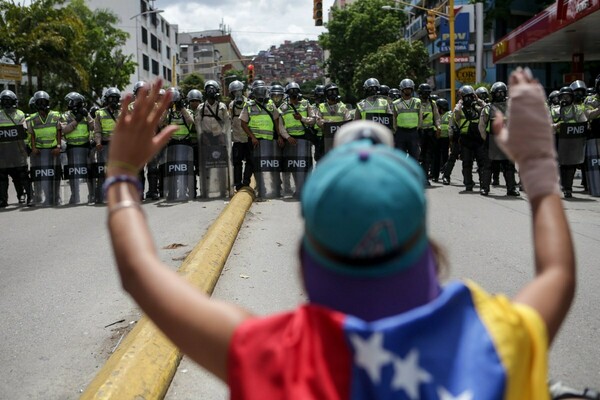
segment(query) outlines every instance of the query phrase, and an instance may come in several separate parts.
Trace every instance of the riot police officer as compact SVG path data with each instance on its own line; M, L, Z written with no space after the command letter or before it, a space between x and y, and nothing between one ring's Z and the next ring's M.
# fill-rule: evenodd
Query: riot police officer
M596 197L600 196L600 144L600 73L596 78L594 84L594 92L585 99L585 113L590 125L590 129L588 139L586 143L586 157L588 189L591 195Z
M485 103L485 104L489 104L490 102L490 94L487 88L483 86L479 86L475 91L476 97Z
M325 91L325 86L321 84L319 84L315 86L313 94L314 96L314 104L316 108L319 104L320 104L326 101L325 96L324 89Z
M559 90L560 108L558 122L553 124L557 137L557 144L558 160L560 168L560 179L563 192L565 198L571 198L573 181L576 169L584 160L584 149L586 137L587 123L584 106L580 105L574 104L575 97L574 92L570 87L564 87Z
M235 80L229 84L229 94L231 101L229 104L229 114L231 122L232 150L233 178L234 189L238 191L245 186L249 186L254 171L254 167L252 153L252 146L248 136L244 131L241 124L240 115L244 108L247 100L243 93L244 89L244 85L240 80Z
M369 78L363 83L363 88L366 98L357 103L357 107L355 113L355 120L363 119L372 120L393 129L392 112L391 104L383 97L379 96L380 88L380 82L375 78Z
M59 112L50 110L50 96L44 91L37 91L33 96L37 112L27 119L27 129L31 137L31 165L34 196L34 203L45 206L58 205L60 201L59 185L61 176L60 165L60 158L62 134L60 122L61 116Z
M422 120L421 99L413 97L415 84L411 79L403 79L400 83L399 88L401 92L401 98L394 101L393 106L395 129L394 140L395 138L395 147L406 152L418 161L420 153L418 129L421 124Z
M515 177L516 171L515 166L498 146L494 137L492 130L494 120L498 111L502 113L502 115L506 115L507 103L506 104L508 90L507 85L503 82L496 82L492 85L491 92L491 103L485 105L481 112L478 129L482 137L487 143L488 152L492 173L495 167L498 171L502 171L506 184L507 196L519 196L520 194L517 188Z
M351 114L346 105L340 99L338 86L333 82L325 85L325 92L326 102L320 104L315 111L316 123L323 133L322 140L318 143L321 148L322 154L326 153L333 148L333 142L335 133L340 126L352 119ZM317 153L317 146L315 146L315 158L318 162Z
M392 103L396 100L400 98L401 98L401 91L397 88L390 88L388 94L392 102Z
M199 110L199 107L203 100L203 96L200 90L196 89L191 89L187 94L187 108L188 112L192 117L195 121L197 114ZM194 122L191 127L190 131L191 131L190 139L194 155L194 167L195 175L198 179L199 175L199 153L198 134L195 122ZM198 196L197 195L197 188L196 177L194 180L194 197Z
M292 191L291 184L291 179L293 176L295 188L292 194L295 198L299 197L307 175L312 169L312 143L316 135L313 128L316 122L313 108L306 99L302 99L299 85L295 82L289 82L285 88L285 92L287 99L279 108L282 124L280 127L280 131L285 138L285 132L290 136L283 149L283 196L287 195Z
M438 182L440 170L439 158L433 155L439 153L438 144L437 140L440 134L440 116L435 102L430 98L432 90L430 84L424 83L419 85L418 90L419 97L421 101L421 112L422 116L419 128L420 148L420 162L424 170L426 177L430 177L434 182ZM430 185L429 178L425 184Z
M284 87L277 83L271 86L270 91L270 96L276 107L280 107L283 103L285 91Z
M103 99L103 107L98 110L94 121L94 134L95 148L92 155L92 173L95 198L91 203L102 204L104 201L102 190L102 185L105 179L105 165L108 158L108 148L110 144L111 137L115 127L117 119L121 112L121 93L119 89L115 87L111 87L104 92Z
M63 136L66 142L67 164L64 169L64 178L69 180L70 194L69 204L77 204L81 202L80 190L82 185L91 183L89 180L90 176L88 169L89 166L90 132L93 132L94 122L87 109L85 99L79 92L71 92L66 95L65 100L67 104L68 111L63 114L61 125ZM91 200L91 192L88 193L87 202ZM88 192L91 188L91 184L87 187Z
M437 149L438 149L437 154L434 154L434 160L437 158L439 165L443 168L446 164L449 158L450 140L450 128L452 117L452 113L449 108L449 102L444 98L439 98L436 102L437 107L440 114L440 134L437 140L438 144Z
M474 186L473 175L473 161L477 160L480 188L480 194L486 197L489 193L490 183L491 177L487 149L479 131L479 126L480 113L485 104L478 99L473 88L466 84L461 90L462 98L457 104L454 110L454 118L457 128L461 149L462 171L465 188L467 192L473 191Z
M26 135L24 128L25 118L25 114L17 108L18 104L18 99L15 93L9 90L3 90L0 94L0 208L5 208L8 204L8 198L9 176L11 177L17 194L18 203L22 204L26 202L30 206L32 201L31 190L31 184L29 179L27 159L27 150L25 141Z

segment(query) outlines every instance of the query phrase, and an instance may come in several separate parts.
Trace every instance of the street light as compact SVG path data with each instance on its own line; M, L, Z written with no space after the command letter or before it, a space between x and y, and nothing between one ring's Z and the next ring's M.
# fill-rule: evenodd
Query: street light
M135 33L136 43L136 52L137 72L137 81L141 80L140 79L139 55L139 36L138 17L147 15L152 14L159 14L165 11L161 9L156 9L152 10L148 10L143 12L141 12L129 18L131 20L135 19L135 27L136 35Z

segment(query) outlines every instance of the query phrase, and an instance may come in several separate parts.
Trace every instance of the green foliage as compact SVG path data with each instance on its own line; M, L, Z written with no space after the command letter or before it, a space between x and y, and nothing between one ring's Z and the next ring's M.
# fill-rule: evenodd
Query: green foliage
M7 57L17 64L26 64L28 69L27 94L21 93L21 97L31 96L36 90L46 90L54 100L62 100L65 94L71 91L78 91L90 99L100 98L103 88L114 86L123 89L129 82L130 76L136 68L131 55L124 55L120 48L127 38L127 33L114 27L119 21L117 16L105 10L90 11L83 0L72 0L65 6L66 0L40 0L30 2L29 6L0 1L0 55ZM33 77L37 78L34 85Z
M204 79L201 74L195 73L191 73L184 78L179 84L180 91L183 96L187 96L187 94L190 90L195 89L203 91L204 87Z
M319 43L325 49L330 51L330 57L326 63L332 80L336 82L340 88L341 93L345 93L347 98L352 98L352 87L355 71L360 65L364 57L377 51L380 46L400 40L400 28L404 26L406 21L406 15L400 12L382 10L383 5L394 5L393 1L387 0L359 0L342 9L335 7L331 9L333 18L326 25L328 31L320 36Z
M353 81L353 89L355 93L362 94L364 81L373 77L377 78L381 84L385 84L391 87L398 87L399 83L402 79L408 78L413 80L417 84L425 82L427 78L431 76L433 72L428 66L429 58L428 52L421 41L415 41L412 44L405 40L400 40L395 42L384 45L377 49L377 53L372 53L363 58L360 64L356 69Z

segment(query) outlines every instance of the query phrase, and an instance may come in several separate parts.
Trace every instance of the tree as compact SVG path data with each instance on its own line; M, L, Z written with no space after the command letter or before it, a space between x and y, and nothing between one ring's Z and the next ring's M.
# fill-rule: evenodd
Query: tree
M354 74L353 88L356 93L362 93L363 84L366 79L373 77L377 78L381 84L385 84L391 87L397 87L402 79L407 78L412 79L416 84L423 82L432 75L433 71L428 67L429 61L429 54L421 41L414 41L412 44L405 40L401 40L387 44L378 48L376 53L372 53L362 59Z
M203 91L204 87L204 79L201 74L196 73L192 73L188 75L180 82L179 87L180 91L183 96L187 96L188 92L193 89L197 89Z
M331 9L332 17L326 25L328 31L319 37L319 43L325 49L330 51L330 57L326 63L331 79L337 83L342 93L351 94L355 71L359 66L362 59L369 54L376 52L380 46L400 40L400 27L405 25L406 17L404 13L382 10L383 5L394 5L390 0L359 0L342 9L335 7Z

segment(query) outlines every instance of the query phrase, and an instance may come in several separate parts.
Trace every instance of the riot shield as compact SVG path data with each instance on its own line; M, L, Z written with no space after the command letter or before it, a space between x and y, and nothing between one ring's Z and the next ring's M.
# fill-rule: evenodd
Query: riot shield
M330 151L333 147L334 140L335 134L340 127L351 121L343 121L337 122L325 121L323 125L324 150L324 154Z
M255 171L254 175L256 183L256 188L258 193L258 197L262 199L271 199L280 197L281 187L281 182L280 175L282 170L281 166L282 156L281 150L276 141L272 140L259 139L259 145L253 149L253 155L255 167Z
M488 133L487 137L488 143L488 149L489 159L492 161L496 161L507 160L508 158L506 155L500 148L496 142L496 139L492 133Z
M86 147L74 147L66 149L66 162L63 166L62 198L65 200L64 202L71 205L76 204L87 203L91 194L91 187L89 157L89 149Z
M585 146L587 123L583 122L584 123L562 123L559 131L557 134L558 144L557 142L558 161L560 165L577 165L584 162L585 150Z
M31 166L31 178L33 185L33 205L46 207L59 205L61 200L60 195L61 170L60 165L60 157L52 154L52 149L41 149L39 154L32 154L30 158Z
M586 145L586 167L587 176L586 174L587 183L590 195L596 197L600 197L600 139L597 138L587 140Z
M199 176L201 197L206 199L209 198L225 198L231 195L232 170L230 158L231 144L228 135L213 135L209 133L203 133L200 138L200 142L198 147L199 153Z
M194 197L194 181L195 177L194 173L193 152L191 145L184 144L170 143L166 149L165 156L164 177L163 190L165 199L170 202L187 201Z
M93 149L90 154L90 170L88 171L90 179L90 190L89 188L90 195L87 202L93 204L93 203L102 204L104 201L102 190L102 186L105 180L106 168L106 164L108 160L109 145L105 144L101 150Z
M393 116L392 114L384 113L372 113L366 112L365 114L365 118L366 120L370 120L381 124L385 126L389 129L393 131Z
M283 194L290 194L295 198L299 198L305 181L312 168L311 141L304 139L296 139L297 145L286 144L282 151L283 157L283 163L282 167L283 175Z
M0 169L27 166L27 153L24 141L26 134L23 126L19 125L9 126L0 127Z

